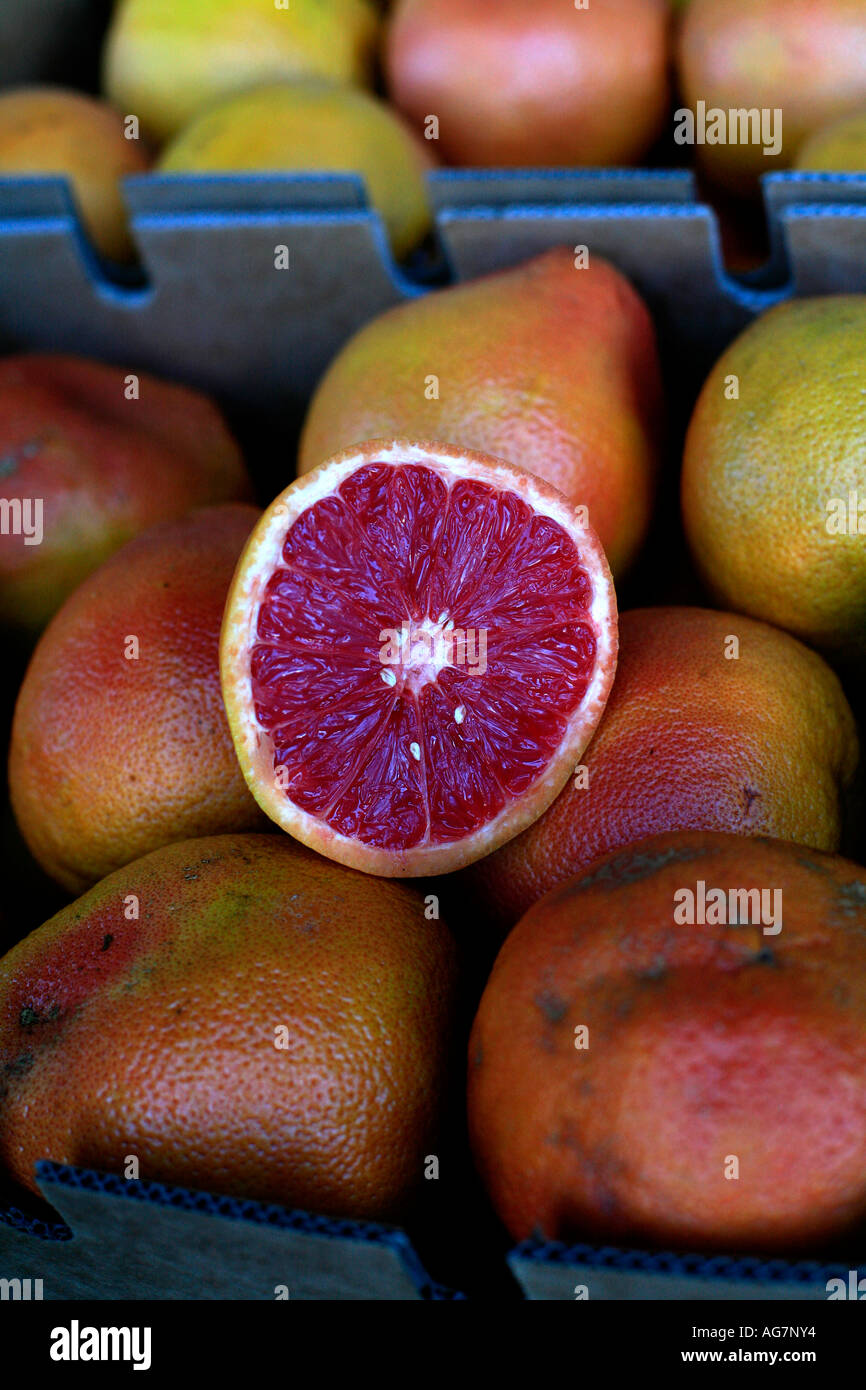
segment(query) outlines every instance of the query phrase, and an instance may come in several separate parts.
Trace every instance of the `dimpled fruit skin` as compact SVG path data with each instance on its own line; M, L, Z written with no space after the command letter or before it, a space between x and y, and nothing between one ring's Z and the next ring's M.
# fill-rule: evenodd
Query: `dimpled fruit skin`
M294 0L279 9L272 0L120 0L104 48L103 86L116 107L136 113L146 134L159 143L171 138L201 111L227 95L271 82L303 76L317 76L350 83L369 84L379 22L375 9L367 0Z
M363 177L372 205L380 211L398 259L407 255L431 227L424 175L434 161L428 148L389 107L364 91L328 82L306 80L262 87L235 95L210 108L191 123L163 153L158 167L162 173L258 170L354 171Z
M255 829L266 823L246 787L233 748L220 691L218 645L224 603L235 564L259 515L254 507L226 503L153 528L127 544L75 590L38 642L19 694L13 724L9 771L12 804L22 833L38 862L65 888L78 893L113 870L158 846L193 835ZM126 658L130 637L138 640L138 659Z
M828 530L828 503L837 498L847 506L851 491L866 500L866 294L797 300L772 308L751 325L729 348L710 373L699 398L687 433L682 480L683 518L695 561L713 596L723 605L772 622L814 645L847 659L863 658L866 628L866 550L861 533L831 534ZM739 380L739 400L725 399L725 380L734 374Z
M709 108L782 110L782 156L765 158L762 143L732 142L696 146L697 157L713 180L739 194L755 191L759 175L791 166L804 139L818 127L866 104L866 5L863 0L692 0L683 15L677 44L677 66L684 104L694 109L699 99Z
M603 718L583 760L589 780L586 789L572 781L534 825L463 874L498 927L508 928L539 898L602 855L652 835L674 830L707 829L746 835L769 835L834 852L841 844L844 796L853 784L859 756L856 724L838 679L822 658L783 632L741 616L691 608L633 610L620 615L620 654L616 679ZM739 642L737 659L725 659L726 644L733 635Z
M399 436L435 439L500 457L545 479L577 504L585 505L616 577L632 562L648 526L653 498L662 407L660 369L652 320L640 297L614 268L593 255L588 268L577 269L572 251L558 247L526 263L391 309L360 330L335 358L316 391L306 419L299 452L299 473L306 473L345 446L370 438ZM425 387L431 374L437 376L439 399L429 399Z
M241 454L215 404L197 391L137 371L139 398L128 399L125 369L67 355L23 354L0 359L0 498L43 499L43 537L39 545L25 545L18 535L0 535L0 622L34 631L41 629L74 587L125 542L152 524L178 517L198 506L251 498L252 491Z
M598 862L584 879L573 879L540 901L506 939L481 1001L469 1048L469 1122L476 1160L495 1206L513 1238L588 1239L639 1247L805 1251L854 1226L866 1216L866 873L850 862L778 842L692 831L654 838ZM702 880L708 889L761 889L782 891L782 931L767 936L760 925L679 925L674 922L675 895ZM731 1156L738 1160L738 1180L726 1178Z
M670 14L666 0L604 0L579 10L568 0L403 0L394 7L388 30L385 60L389 91L396 104L420 131L431 113L439 118L438 142L446 162L460 165L501 166L611 165L637 162L661 132L668 103L668 30Z
M141 1177L351 1217L383 1218L398 1214L422 1175L441 1099L455 979L454 945L445 923L426 921L422 896L407 888L332 865L284 836L232 835L190 840L161 849L113 874L17 945L0 964L0 1160L18 1181L33 1188L33 1165L41 1157L122 1173L126 1154L138 1155ZM139 920L127 920L123 905L133 893L141 906ZM287 1047L277 1047L277 1028L287 1029Z
M45 86L8 90L0 95L0 176L67 174L87 232L99 252L111 259L123 261L133 258L134 250L128 227L126 209L119 184L121 177L145 173L149 165L149 156L141 141L125 138L122 115L104 103L77 92Z

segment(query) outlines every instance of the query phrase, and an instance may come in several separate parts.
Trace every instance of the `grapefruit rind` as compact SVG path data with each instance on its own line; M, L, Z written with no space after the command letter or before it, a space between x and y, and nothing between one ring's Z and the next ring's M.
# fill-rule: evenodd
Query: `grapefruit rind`
M221 680L227 715L239 762L252 795L270 818L293 837L335 861L365 872L387 877L408 877L450 873L490 853L533 823L566 785L601 718L614 678L617 653L617 612L613 583L604 551L592 527L582 523L575 507L551 485L505 461L437 442L374 439L342 452L289 485L264 512L241 555L227 598L220 644ZM473 479L500 490L517 494L533 511L558 523L574 540L592 584L592 602L587 614L596 638L596 662L584 698L569 719L557 751L531 788L479 829L453 842L419 844L405 850L378 847L345 835L293 803L277 783L274 773L274 742L256 718L251 673L251 652L256 642L259 611L268 581L280 562L286 534L301 514L320 500L331 496L355 470L373 463L418 464L435 471L449 486L461 479Z

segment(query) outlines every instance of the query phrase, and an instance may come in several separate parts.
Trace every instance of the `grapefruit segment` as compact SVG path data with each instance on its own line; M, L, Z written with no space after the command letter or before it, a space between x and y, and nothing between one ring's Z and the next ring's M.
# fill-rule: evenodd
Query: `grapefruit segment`
M616 605L609 569L598 539L573 505L545 482L501 461L445 445L374 441L337 456L287 488L261 518L241 558L226 605L221 646L223 691L238 758L252 792L270 817L294 836L339 862L389 877L448 872L481 857L534 821L563 787L599 720L612 682L616 659Z

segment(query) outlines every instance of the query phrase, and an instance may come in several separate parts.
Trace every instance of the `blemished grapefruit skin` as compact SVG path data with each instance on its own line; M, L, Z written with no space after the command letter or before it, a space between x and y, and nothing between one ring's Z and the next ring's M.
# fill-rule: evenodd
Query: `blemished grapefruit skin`
M741 140L695 145L695 154L709 177L738 195L755 192L760 175L791 167L804 140L817 128L866 104L866 8L861 0L691 0L681 19L677 40L677 70L684 104L694 110L699 99L710 109L782 112L772 128L782 137L780 153L765 156L765 141Z
M706 832L686 832L653 838L607 857L536 904L505 941L481 1001L469 1046L469 1124L475 1158L496 1210L514 1239L593 1240L628 1246L761 1252L809 1250L853 1228L866 1216L866 872L856 864L785 843ZM722 891L731 924L705 924L713 906L700 910L700 884ZM756 915L757 900L729 899L730 890L762 890L767 911ZM694 894L696 922L688 925L688 893Z
M683 520L695 563L713 598L724 606L773 623L844 662L861 662L866 643L866 415L862 406L866 389L866 295L836 295L791 301L768 310L736 339L711 370L696 404L686 437L682 478ZM730 398L731 382L735 380L738 398Z
M524 0L400 0L390 17L384 64L391 98L421 132L431 113L438 118L438 140L445 162L458 165L501 166L617 165L637 162L661 132L668 103L668 28L671 16L666 0L604 0L581 9L555 0L538 0L529 6Z
M585 505L617 579L633 561L649 526L658 466L662 413L661 373L652 319L641 298L615 268L593 254L588 267L577 268L572 249L555 248L517 267L436 292L387 311L360 330L338 354L318 386L306 418L299 451L299 473L309 472L338 450L367 438L400 436L437 439L504 458L546 480L579 505Z
M10 526L0 537L0 622L38 632L80 582L121 545L152 524L179 517L195 507L253 497L242 455L216 406L200 392L136 371L138 396L132 399L126 370L70 355L16 354L0 359L0 496L12 506L41 503L41 540L33 544Z
M115 10L103 53L103 84L109 100L121 110L136 112L147 135L160 144L176 134L204 109L229 95L280 80L306 76L322 77L348 83L369 84L380 22L371 0L294 0L278 8L272 0L120 0Z
M119 180L126 176L143 174L149 167L149 153L141 140L126 139L123 116L109 105L79 91L44 85L8 89L0 93L0 176L66 175L86 230L98 252L115 261L129 261L135 254Z
M14 947L0 963L0 1163L16 1181L35 1191L34 1165L41 1157L123 1174L130 1154L139 1159L139 1177L349 1217L397 1217L421 1182L443 1100L456 977L454 942L444 922L426 919L423 897L406 886L375 880L329 863L283 836L233 835L187 840L153 852L109 876Z
M246 788L235 758L220 692L218 642L225 598L237 558L260 513L246 504L223 504L150 529L130 542L87 579L66 602L38 642L18 695L13 723L9 767L10 796L20 830L38 863L70 892L80 892L111 871L161 845L195 835L261 829L265 822Z
M859 759L856 723L838 678L821 657L779 629L733 614L677 606L620 613L618 673L605 712L584 758L580 782L575 776L541 817L523 833L465 871L467 887L496 927L508 929L543 895L603 855L653 835L676 830L715 830L747 836L768 835L832 852L839 850Z
M226 603L220 647L223 696L237 755L253 796L276 824L330 858L373 874L398 877L449 872L489 852L532 822L559 792L599 721L617 664L616 603L610 572L597 536L560 492L502 460L432 441L372 440L342 452L290 486L268 507L243 550Z

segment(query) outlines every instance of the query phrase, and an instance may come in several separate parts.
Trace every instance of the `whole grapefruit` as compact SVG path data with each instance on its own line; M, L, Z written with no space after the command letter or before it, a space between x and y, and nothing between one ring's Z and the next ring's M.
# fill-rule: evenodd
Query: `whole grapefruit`
M371 878L331 864L282 836L228 835L189 840L156 851L114 873L28 936L0 962L0 1163L21 1184L35 1190L34 1165L40 1157L120 1173L131 1154L139 1160L139 1177L356 1218L399 1217L423 1180L424 1160L434 1142L444 1093L456 978L454 943L444 922L426 919L424 898L407 887Z
M620 647L617 676L601 722L577 773L548 809L530 828L464 872L475 901L500 929L512 926L537 899L606 853L658 833L691 829L774 836L833 852L839 849L853 803L859 754L856 724L838 679L821 657L778 629L740 616L684 607L633 610L620 615Z
M828 122L866 104L866 7L861 0L691 0L680 21L677 44L677 68L684 101L694 111L702 100L708 113L714 109L725 112L725 141L696 145L699 163L713 180L740 195L754 192L760 174L791 167L806 136ZM782 138L779 154L765 154L774 145L763 138L733 139L727 123L731 111L767 111L767 133L774 133L769 123L775 112L775 134Z
M432 115L438 119L438 140L445 162L462 165L501 166L615 165L637 162L661 132L668 103L668 28L670 17L667 0L597 0L585 7L550 0L399 0L389 20L385 60L389 92L396 104L421 132Z
M126 541L156 522L177 518L197 506L251 498L252 490L241 454L216 406L203 394L138 371L132 384L125 370L74 356L17 354L0 359L0 500L9 512L10 524L0 531L0 622L32 632L41 629L75 587Z
M387 311L360 330L338 354L317 388L306 419L299 452L299 472L306 473L339 449L368 438L402 436L434 439L483 451L530 470L585 507L617 578L635 557L649 524L657 469L662 401L661 376L653 323L642 300L618 270L593 255L588 266L578 268L573 251L558 247L514 268L436 292Z
M287 78L311 76L367 85L372 79L372 65L379 32L379 17L370 0L295 0L278 5L272 0L118 0L109 29L103 56L103 86L113 106L137 114L146 133L159 144L174 136L204 109L229 95Z
M772 622L846 662L860 662L866 648L866 397L866 295L840 295L788 301L765 312L735 340L712 369L696 404L686 437L682 478L683 520L696 565L714 598L723 606Z
M188 125L163 152L157 168L164 173L258 171L355 172L363 177L371 205L380 212L396 256L403 259L423 238L432 225L424 175L434 162L428 148L386 104L367 92L333 82L307 79L262 86L230 96L210 106Z
M20 690L13 722L9 768L11 798L19 827L36 860L64 887L78 893L114 869L158 846L193 835L257 829L264 823L237 767L220 692L218 646L224 605L235 564L259 513L244 504L223 504L150 529L126 545L90 576L65 603L38 642Z
M131 260L135 254L120 184L122 176L140 174L149 168L149 154L140 139L126 139L122 115L106 103L79 92L51 86L14 88L0 93L0 177L20 175L66 175L85 228L97 250L113 261Z
M475 1158L497 1211L514 1239L599 1240L619 1245L714 1250L806 1252L858 1227L866 1216L866 871L846 860L776 841L688 831L657 837L609 856L536 903L506 940L480 1002L469 1048L469 1122Z

